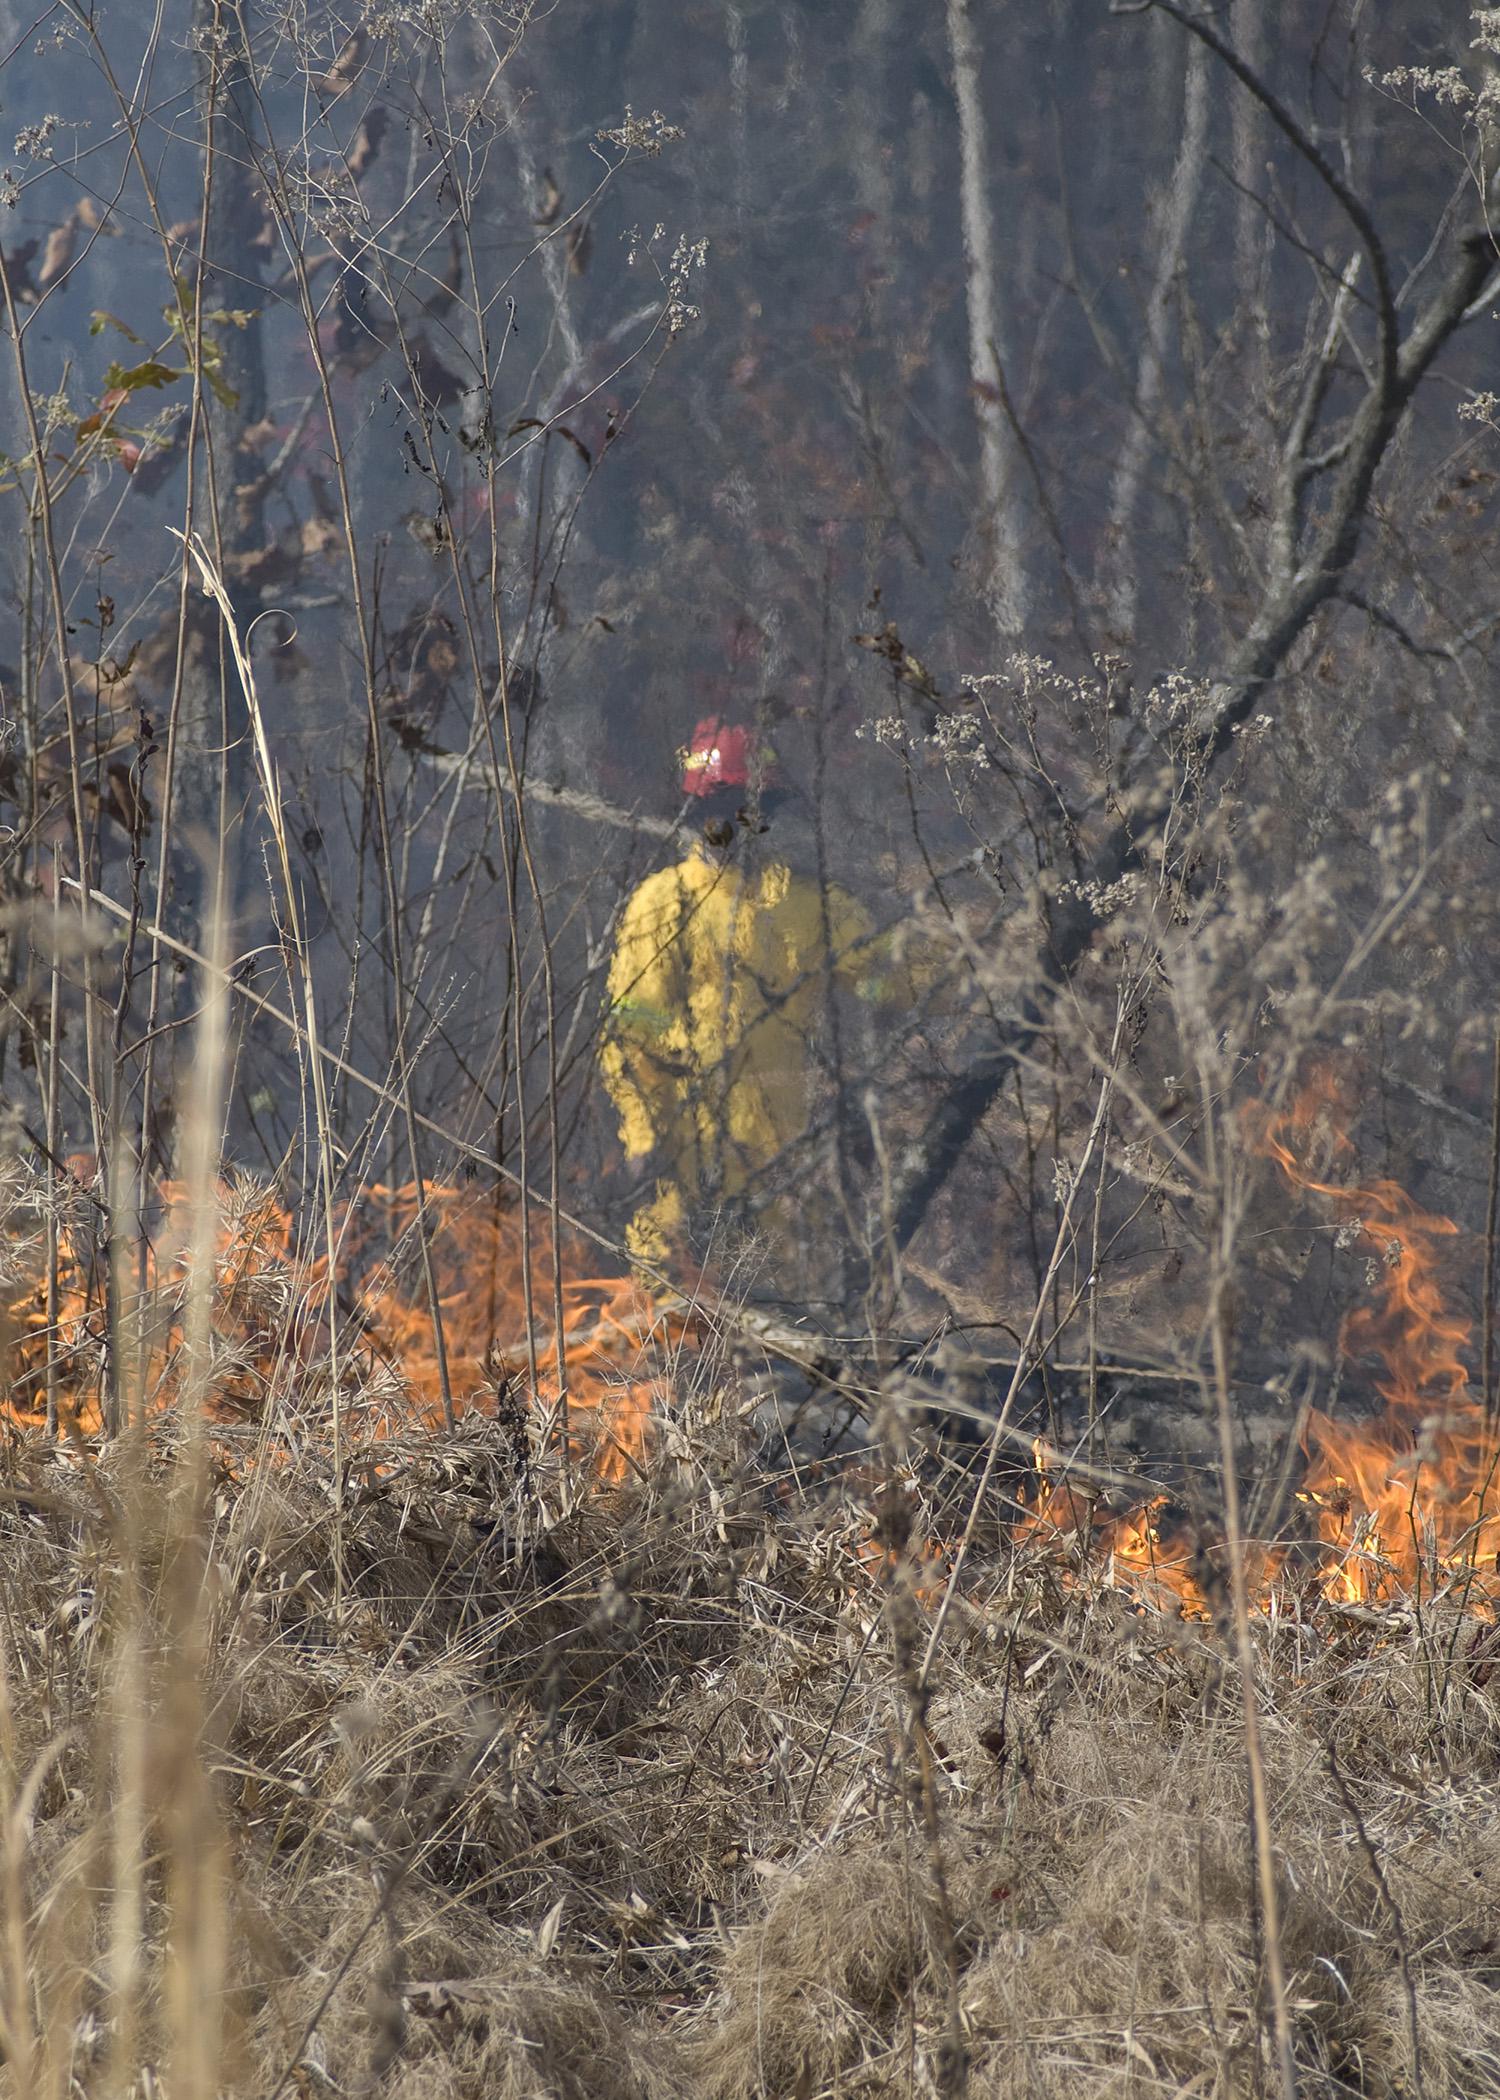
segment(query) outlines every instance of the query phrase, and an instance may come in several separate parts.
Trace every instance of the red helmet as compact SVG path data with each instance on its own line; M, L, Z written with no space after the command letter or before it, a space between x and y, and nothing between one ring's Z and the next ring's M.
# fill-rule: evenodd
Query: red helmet
M705 798L723 788L764 787L778 785L781 778L774 749L750 726L729 723L716 715L699 720L689 745L680 752L683 794Z

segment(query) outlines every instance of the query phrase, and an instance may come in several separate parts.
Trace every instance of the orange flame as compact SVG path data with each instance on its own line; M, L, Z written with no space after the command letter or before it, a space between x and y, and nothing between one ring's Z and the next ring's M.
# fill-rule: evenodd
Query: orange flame
M1014 1537L1056 1543L1071 1539L1082 1544L1107 1585L1170 1615L1206 1619L1211 1616L1208 1601L1190 1571L1196 1555L1196 1540L1181 1527L1161 1528L1170 1499L1162 1494L1120 1515L1102 1512L1057 1474L1058 1455L1039 1437L1032 1446L1037 1482L1029 1498L1023 1488L1020 1497L1025 1513L1015 1528Z
M667 1324L647 1294L628 1276L571 1275L567 1266L587 1259L580 1248L563 1249L561 1339L557 1328L555 1279L550 1235L543 1221L532 1219L527 1249L518 1209L450 1188L428 1188L429 1229L454 1406L492 1412L498 1387L520 1382L543 1417L557 1413L565 1394L572 1432L590 1438L602 1477L620 1481L640 1462L653 1410L664 1396L661 1381L648 1369L652 1344L667 1339ZM400 1373L404 1399L435 1427L441 1418L441 1383L431 1314L424 1297L404 1286L387 1260L361 1290L360 1303L372 1342ZM415 1231L417 1211L415 1187L373 1190L370 1197L383 1208L382 1231L399 1245ZM530 1335L527 1328L528 1258L530 1279ZM388 1413L379 1433L390 1433Z
M518 1210L482 1193L431 1184L424 1192L454 1412L492 1416L517 1402L545 1428L561 1421L565 1394L569 1442L605 1480L620 1481L639 1463L663 1388L654 1361L669 1333L661 1313L628 1276L575 1275L581 1250L563 1248L560 1341L551 1239L544 1222L533 1219L527 1247ZM233 1179L221 1185L210 1301L211 1415L217 1422L269 1418L285 1407L308 1434L308 1391L326 1394L329 1263L298 1256L291 1215L274 1193ZM341 1402L351 1441L368 1445L443 1419L435 1328L425 1293L406 1282L417 1212L416 1187L374 1188L336 1220ZM35 1428L44 1412L49 1352L66 1427L88 1436L103 1424L104 1295L85 1233L67 1228L60 1233L59 1309L55 1327L48 1330L41 1236L12 1248L23 1275L6 1308L13 1349L8 1392L0 1417ZM154 1191L144 1259L129 1265L116 1341L116 1376L152 1415L168 1406L181 1389L190 1262L188 1200L181 1184L164 1183Z
M1370 1277L1377 1299L1346 1317L1339 1341L1345 1357L1378 1362L1373 1384L1387 1404L1383 1416L1371 1423L1345 1423L1315 1412L1307 1433L1311 1459L1300 1497L1313 1511L1327 1558L1321 1580L1330 1598L1366 1604L1456 1589L1472 1607L1488 1609L1500 1595L1500 1442L1484 1405L1472 1396L1463 1354L1470 1342L1471 1326L1449 1308L1440 1275L1444 1244L1459 1232L1452 1219L1426 1212L1388 1178L1361 1185L1322 1177L1354 1153L1346 1128L1351 1108L1335 1073L1327 1066L1316 1070L1287 1112L1251 1112L1251 1140L1277 1162L1291 1185L1329 1200L1347 1233L1371 1251Z

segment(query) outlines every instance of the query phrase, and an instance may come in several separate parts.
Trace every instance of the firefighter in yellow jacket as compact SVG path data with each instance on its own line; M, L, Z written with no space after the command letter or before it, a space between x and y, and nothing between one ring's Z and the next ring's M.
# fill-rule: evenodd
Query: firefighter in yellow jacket
M650 875L637 887L622 915L612 962L602 1067L628 1158L659 1169L655 1189L626 1230L633 1255L658 1264L678 1242L696 1209L735 1199L807 1130L812 1108L810 1046L834 975L867 990L872 960L869 920L847 894L804 880L771 854L745 867L729 849L742 808L755 816L780 786L774 756L748 729L713 718L700 722L683 756L683 791L707 818L703 840L679 863Z

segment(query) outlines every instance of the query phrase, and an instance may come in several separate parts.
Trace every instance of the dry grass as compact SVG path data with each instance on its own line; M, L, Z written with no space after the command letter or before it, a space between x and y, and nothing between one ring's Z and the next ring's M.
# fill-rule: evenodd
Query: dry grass
M908 2094L956 2088L942 2041L955 1982L973 2094L1249 2094L1268 2080L1238 1682L1219 1631L1143 1616L1115 1595L1069 1584L1033 1554L981 1553L935 1672L927 1729L945 1895L915 1806L914 1739L891 1652L889 1597L849 1508L786 1501L738 1448L733 1407L689 1402L640 1479L556 1518L510 1483L504 1434L477 1424L455 1442L401 1453L344 1518L345 1620L335 1623L331 1494L318 1462L215 1479L199 1505L173 1504L169 1459L11 1451L0 1517L4 1585L7 2090L561 2096ZM1500 2093L1500 1845L1493 1637L1474 1624L1356 1622L1323 1615L1260 1625L1265 1739L1296 2050L1306 2093L1434 2096ZM182 1618L184 1537L201 1541L201 1579Z

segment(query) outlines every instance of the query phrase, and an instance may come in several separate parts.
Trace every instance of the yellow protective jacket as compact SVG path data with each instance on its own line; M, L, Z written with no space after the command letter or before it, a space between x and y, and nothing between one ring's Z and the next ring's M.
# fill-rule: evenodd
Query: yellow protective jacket
M750 871L699 852L641 882L622 915L609 980L610 1007L601 1065L627 1155L638 1160L656 1151L683 1192L732 1194L806 1129L809 1119L809 1038L825 999L829 969L855 984L872 973L869 919L847 894L831 889L826 896L777 861Z

